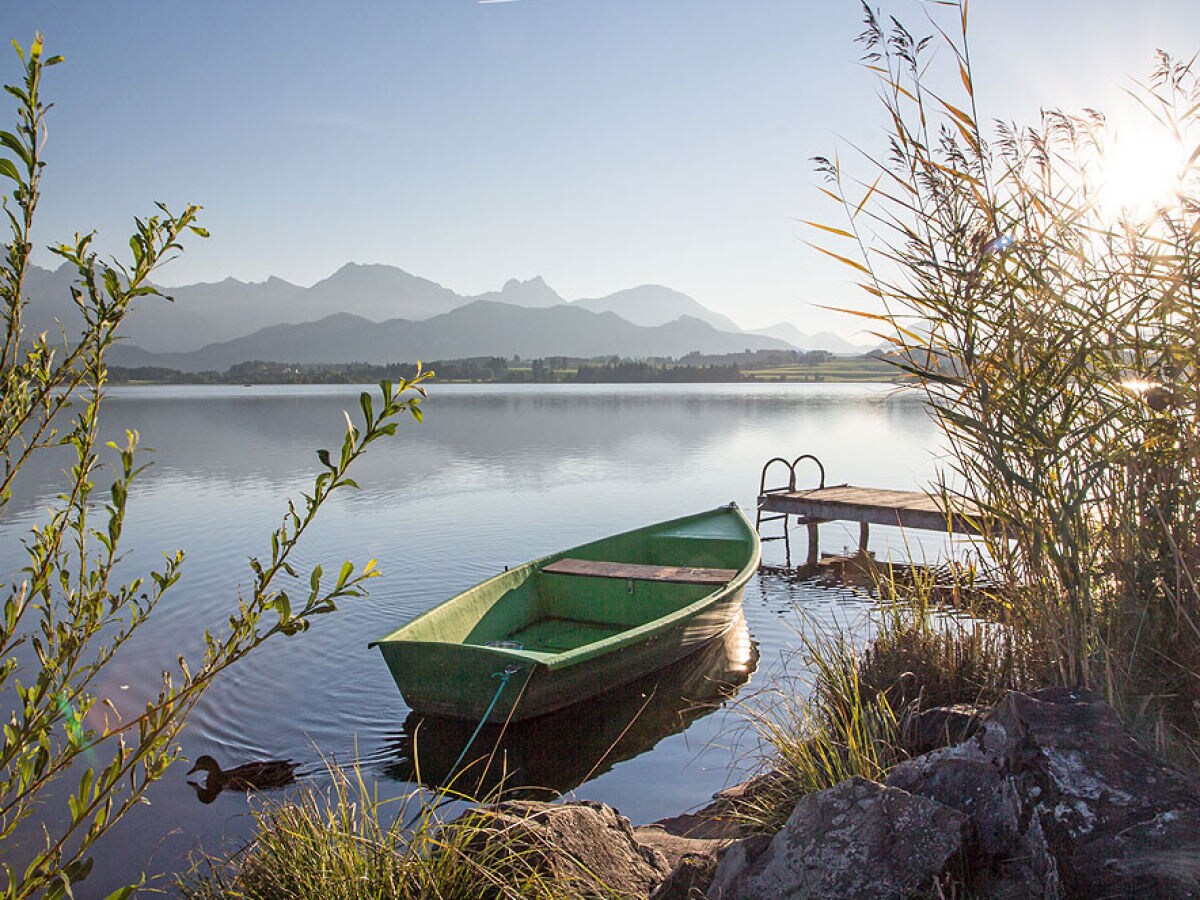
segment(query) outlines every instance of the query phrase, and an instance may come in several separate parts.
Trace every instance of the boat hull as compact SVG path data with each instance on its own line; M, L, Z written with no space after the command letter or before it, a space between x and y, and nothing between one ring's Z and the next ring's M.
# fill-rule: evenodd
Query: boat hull
M407 704L417 713L495 723L525 720L552 713L677 662L725 635L738 618L745 584L758 566L759 544L753 529L737 509L724 508L617 536L547 557L489 579L414 620L377 643ZM592 561L615 557L648 571L646 577L581 577L553 573L553 563L577 555ZM730 569L703 569L729 573L721 583L667 582L673 572L686 572L680 578L695 578L695 566L730 565ZM591 561L591 568L618 565ZM613 570L627 574L629 566Z
M558 796L621 763L653 748L663 739L686 730L695 721L713 713L753 676L758 660L757 647L751 639L744 615L738 615L733 627L723 636L674 664L554 713L522 722L489 725L476 733L477 722L410 713L392 745L394 757L385 770L388 776L400 781L421 782L433 788L453 780L454 790L479 798L502 799L531 799Z

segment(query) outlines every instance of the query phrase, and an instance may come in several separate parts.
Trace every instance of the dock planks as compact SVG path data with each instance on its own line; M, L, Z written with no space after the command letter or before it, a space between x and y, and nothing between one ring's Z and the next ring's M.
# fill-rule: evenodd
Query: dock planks
M975 504L962 500L956 501L954 510L948 514L933 497L919 492L841 485L798 491L767 492L759 497L760 508L766 511L799 516L802 521L855 521L866 524L890 525L914 529L977 534L987 518Z

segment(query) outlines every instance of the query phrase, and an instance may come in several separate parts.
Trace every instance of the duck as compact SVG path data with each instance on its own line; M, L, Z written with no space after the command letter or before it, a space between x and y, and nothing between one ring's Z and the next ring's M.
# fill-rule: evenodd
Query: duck
M187 782L196 790L197 796L203 803L210 803L222 790L229 789L246 791L280 787L295 781L295 770L299 767L299 763L289 760L252 761L224 771L212 756L200 755L187 775L203 770L206 774L205 783Z

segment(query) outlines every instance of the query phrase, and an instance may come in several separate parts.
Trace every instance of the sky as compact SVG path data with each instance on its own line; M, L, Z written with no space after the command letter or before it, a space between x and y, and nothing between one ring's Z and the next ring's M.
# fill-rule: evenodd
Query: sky
M820 196L810 157L882 146L885 122L872 76L859 61L860 4L846 0L393 0L387 2L88 0L0 0L2 31L27 45L37 30L66 63L47 72L43 95L52 102L37 244L43 246L94 229L100 249L120 253L135 216L153 212L153 202L202 204L210 240L196 240L159 275L163 285L276 276L304 286L323 279L347 262L390 264L468 295L498 289L507 279L540 276L565 299L600 296L643 283L667 284L751 329L789 320L805 331L856 332L858 321L824 307L870 307L845 270L806 244L816 236L802 220L837 221L837 211ZM1130 79L1148 75L1156 48L1185 58L1200 50L1200 2L1181 0L973 0L970 13L975 80L984 117L1032 124L1042 107L1120 111ZM926 33L928 5L898 0L882 8ZM14 82L20 69L12 51L0 57L0 77ZM55 259L40 249L34 261L53 266ZM0 114L11 128L12 107Z

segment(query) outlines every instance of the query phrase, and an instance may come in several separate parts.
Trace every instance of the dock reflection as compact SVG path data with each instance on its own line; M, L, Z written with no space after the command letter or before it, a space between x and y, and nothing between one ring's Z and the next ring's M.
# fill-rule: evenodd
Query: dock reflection
M508 797L544 797L562 794L611 769L614 765L649 751L663 739L686 729L691 723L715 711L752 677L758 663L758 650L749 633L744 616L739 612L737 621L726 635L673 665L558 712L516 724L484 726L456 770L451 772L475 730L475 723L411 713L390 745L391 760L383 770L388 777L435 787L449 782L454 791L479 798L501 792Z

